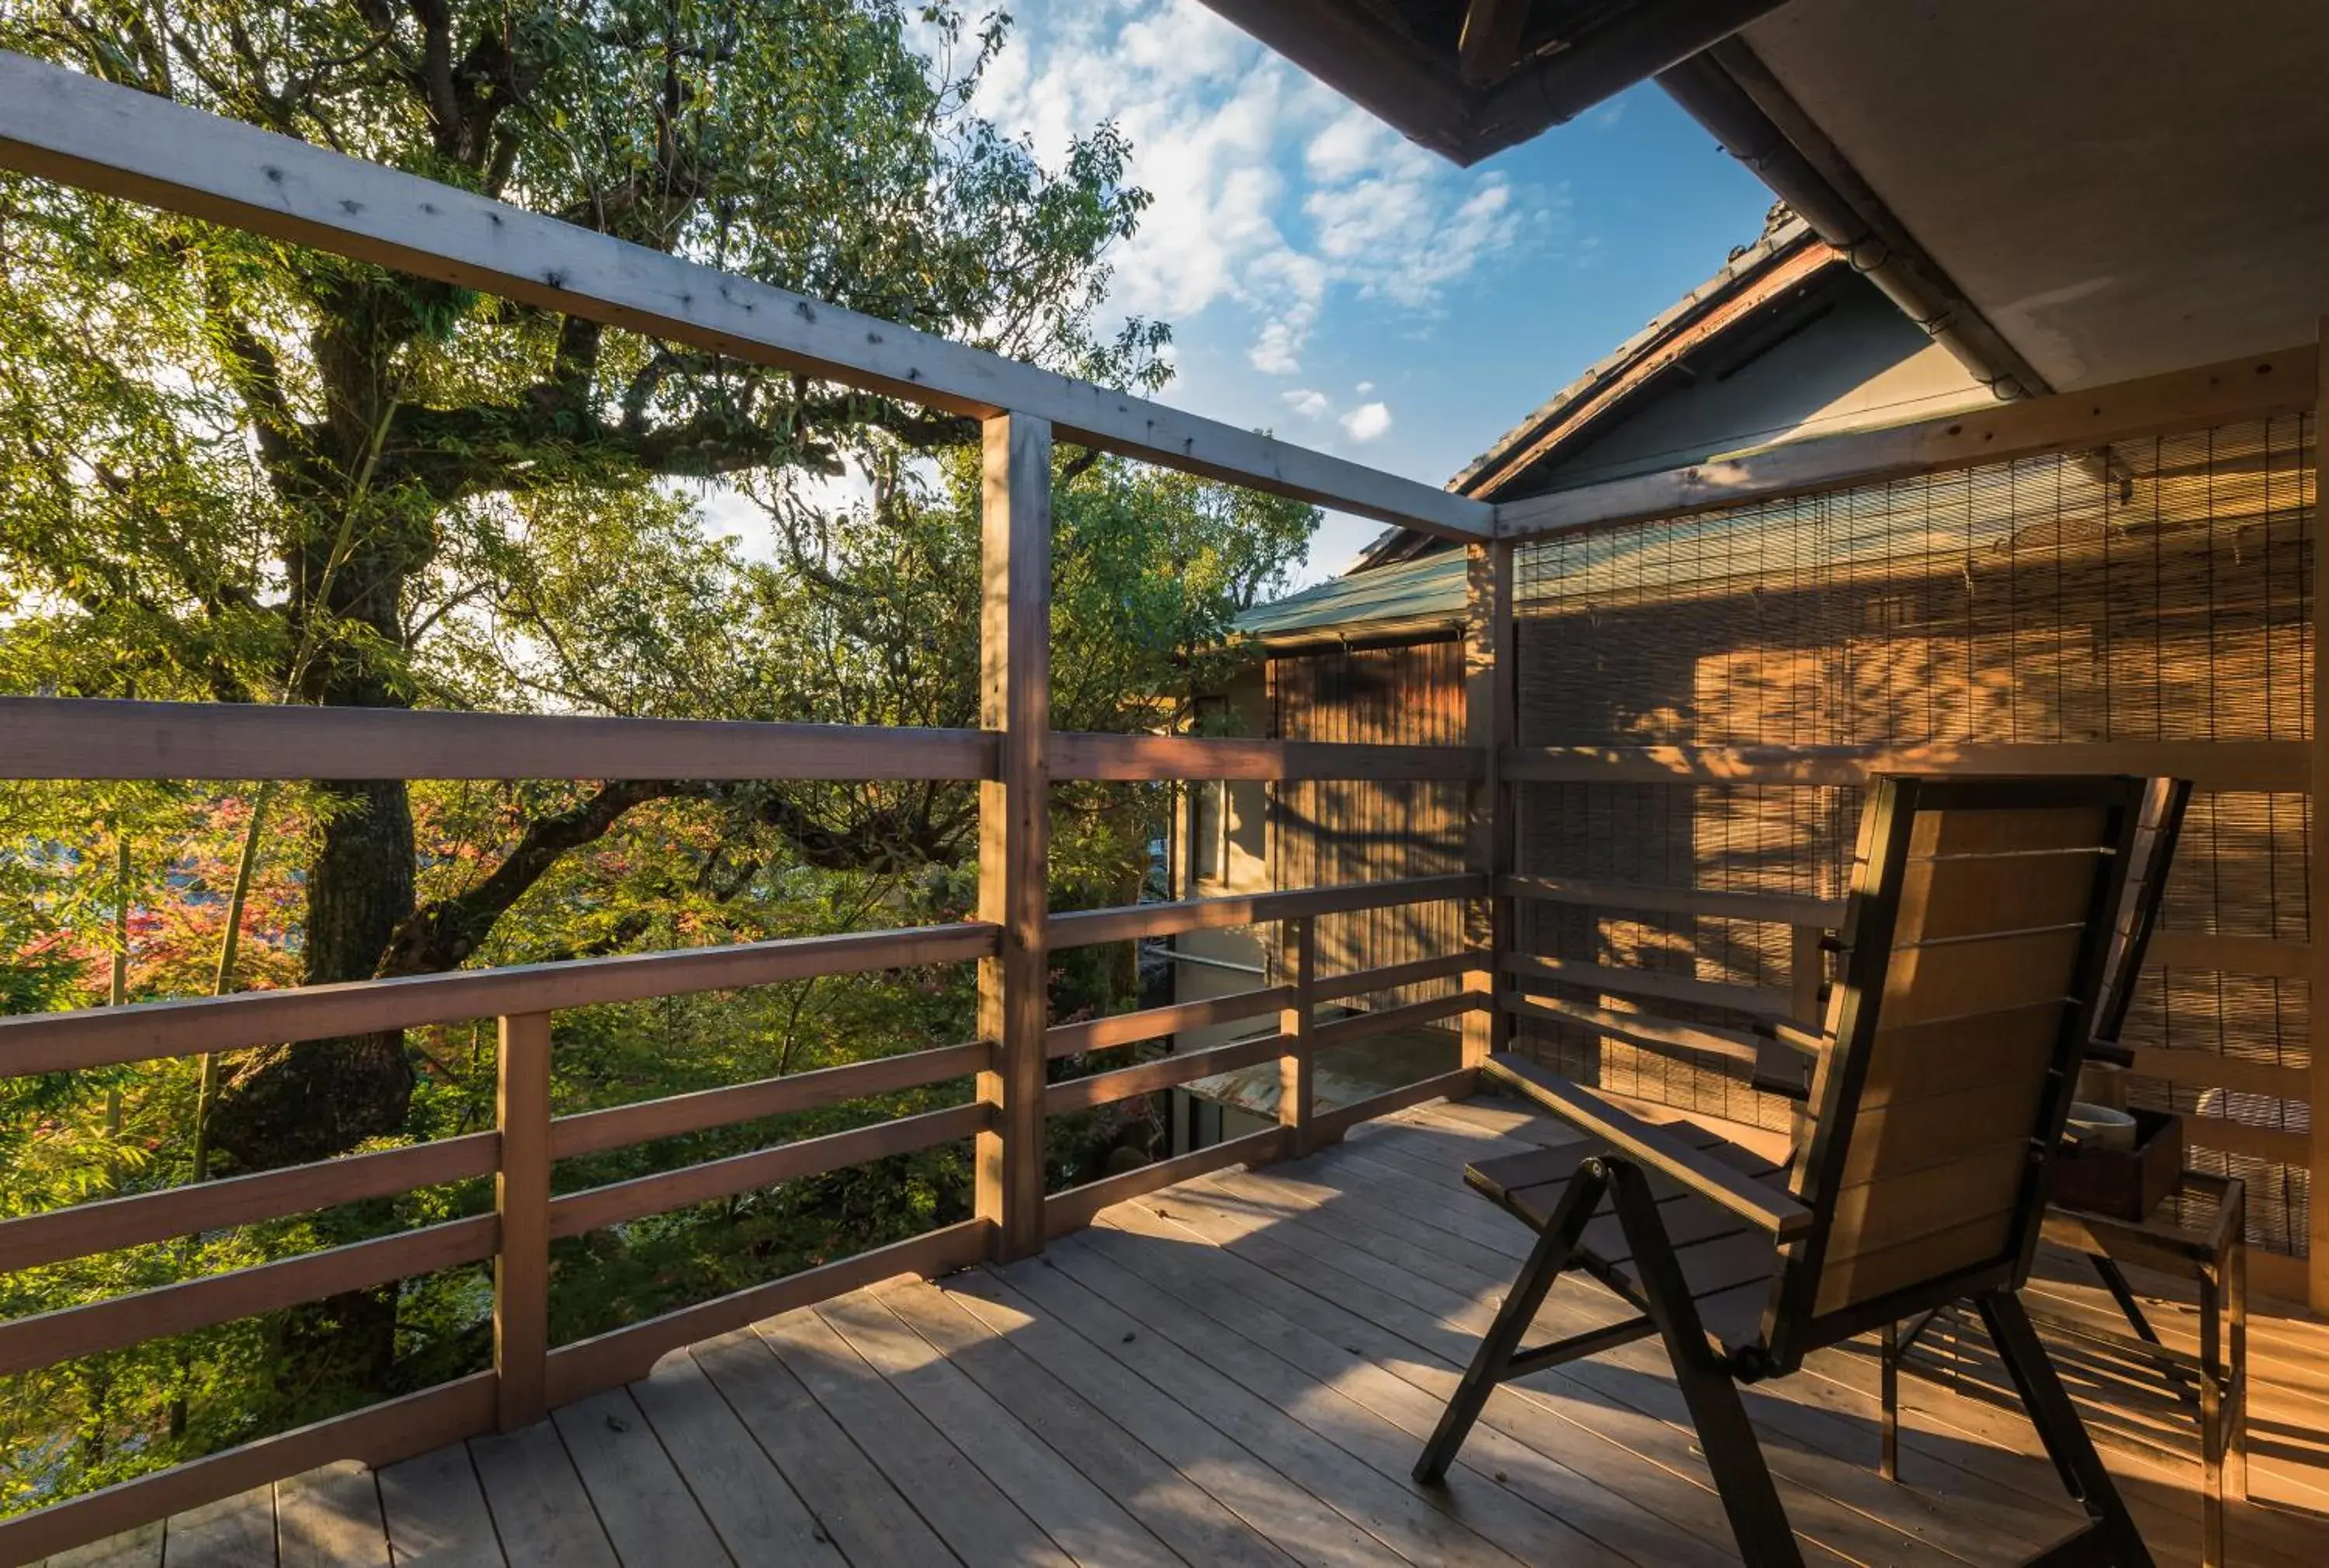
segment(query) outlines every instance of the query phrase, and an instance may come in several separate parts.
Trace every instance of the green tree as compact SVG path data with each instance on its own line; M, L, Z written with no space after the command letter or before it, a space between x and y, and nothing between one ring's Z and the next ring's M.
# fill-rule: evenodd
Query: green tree
M975 535L962 421L817 382L19 178L0 184L0 540L12 689L366 706L538 706L745 718L970 722ZM1164 330L1137 321L1103 342L1091 326L1110 245L1131 232L1146 198L1123 183L1126 144L1102 126L1049 172L967 108L1003 27L892 0L628 0L562 5L372 0L254 9L227 0L49 0L0 15L0 45L928 330L1114 383L1155 385ZM1061 513L1062 724L1120 728L1298 548L1309 511L1068 455ZM385 779L316 787L297 950L306 982L443 969L466 961L553 867L649 798L710 792L679 783L533 790L474 875L424 898L409 787ZM254 1052L220 1097L213 1142L243 1169L325 1156L404 1126L415 1081L405 1041L392 1034ZM959 854L970 809L963 790L839 788L721 792L722 807L769 831L783 852L833 869L897 867ZM684 480L743 484L780 519L781 559L756 565L703 530ZM853 465L875 474L874 502L842 517L802 506L798 482ZM909 42L917 20L941 47L934 62ZM730 864L715 875L740 888L759 868ZM1120 850L1126 818L1097 812Z

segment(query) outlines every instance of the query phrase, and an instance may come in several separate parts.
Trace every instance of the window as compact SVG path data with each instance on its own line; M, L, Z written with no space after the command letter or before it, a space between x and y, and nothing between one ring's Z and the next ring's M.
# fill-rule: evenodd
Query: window
M1219 881L1225 876L1227 806L1225 781L1193 781L1190 786L1188 847L1188 872L1191 882Z

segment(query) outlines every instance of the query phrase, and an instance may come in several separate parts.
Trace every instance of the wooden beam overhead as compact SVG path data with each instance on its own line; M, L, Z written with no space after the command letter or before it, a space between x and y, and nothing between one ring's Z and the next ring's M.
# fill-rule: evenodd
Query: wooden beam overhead
M1476 87L1490 84L1512 70L1517 60L1532 0L1469 0L1463 20L1457 46L1458 71L1466 84Z
M2313 408L2316 396L2317 347L2309 344L2083 390L2001 404L1992 408L1879 429L1796 441L1689 466L1570 489L1497 505L1498 536L1523 540L1703 512L2008 459L2093 449L2128 439L2202 428L2236 421L2292 415Z
M0 50L0 166L745 360L774 365L983 420L1010 410L1051 421L1061 438L1457 539L1485 538L1493 524L1487 504L1395 475L584 230L557 220Z

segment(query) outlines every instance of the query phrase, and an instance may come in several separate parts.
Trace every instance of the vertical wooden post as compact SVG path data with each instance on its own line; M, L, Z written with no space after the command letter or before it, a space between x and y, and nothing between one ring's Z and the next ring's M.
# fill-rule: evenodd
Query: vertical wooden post
M1501 965L1513 946L1512 900L1502 890L1502 880L1513 870L1513 831L1510 784L1502 778L1500 753L1515 743L1516 721L1513 604L1513 545L1501 540L1468 546L1465 662L1466 744L1482 751L1484 775L1470 790L1467 814L1466 869L1489 878L1489 895L1466 906L1465 944L1487 967L1466 973L1466 991L1485 993L1485 1007L1463 1014L1463 1065L1476 1067L1509 1043L1512 1019L1500 1007L1505 982Z
M500 1019L497 1072L498 1163L495 1188L500 1237L495 1259L493 1325L500 1430L512 1431L542 1420L547 1413L549 1215L551 1157L551 1017L545 1012Z
M1278 1120L1285 1130L1284 1158L1298 1158L1313 1150L1311 1125L1315 1116L1315 1064L1311 1035L1315 1019L1315 949L1312 918L1299 915L1284 923L1284 946L1287 972L1285 981L1293 988L1294 998L1280 1012L1278 1030L1287 1047L1280 1058L1281 1085Z
M993 1124L976 1139L976 1214L992 1223L995 1254L1005 1261L1037 1253L1043 1244L1045 1030L1048 1020L1047 867L1051 431L1046 420L1005 413L985 422L982 528L982 726L1000 735L999 775L980 784L979 916L1002 928L998 956L980 962L977 1023L993 1057L978 1079L979 1098L993 1109Z
M2324 523L2329 523L2329 440L2324 440L2324 413L2329 413L2329 316L2319 324L2323 355L2312 421L2315 490L2308 532L2310 549L2311 704L2308 960L2310 1077L2309 1253L2307 1274L2310 1304L2315 1310L2329 1310L2329 1128L2323 1121L2329 1113L2329 814L2322 806L2329 797L2329 549L2324 549Z
M1791 928L1790 968L1791 1015L1795 1022L1815 1031L1825 1026L1820 994L1825 977L1825 953L1822 930L1817 926L1796 925Z

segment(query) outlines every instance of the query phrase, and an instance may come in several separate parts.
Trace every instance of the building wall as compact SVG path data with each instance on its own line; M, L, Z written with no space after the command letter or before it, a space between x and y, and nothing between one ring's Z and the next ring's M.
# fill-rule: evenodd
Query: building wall
M2310 724L2310 430L2291 418L1785 502L1526 545L1518 562L1520 743L1525 746L1781 746L2304 738ZM1516 790L1520 870L1586 878L1840 897L1859 806L1857 790L1765 785L1528 784ZM2308 805L2303 795L2223 791L2195 794L2163 913L2163 930L2305 941ZM1524 906L1518 940L1538 953L1737 983L1786 985L1787 932L1766 925L1539 904ZM2144 976L2127 1027L2128 1043L2292 1067L2307 1066L2307 994L2301 980L2154 967ZM2193 1090L2136 1078L2132 1099L2186 1113L2196 1167L2246 1178L2253 1240L2280 1251L2301 1251L2305 1230L2305 1171L2239 1152L2245 1130L2303 1134L2310 1125L2304 1102ZM1715 1063L1683 1061L1558 1026L1528 1026L1521 1038L1542 1060L1624 1093L1780 1128L1787 1113Z

